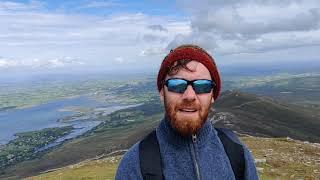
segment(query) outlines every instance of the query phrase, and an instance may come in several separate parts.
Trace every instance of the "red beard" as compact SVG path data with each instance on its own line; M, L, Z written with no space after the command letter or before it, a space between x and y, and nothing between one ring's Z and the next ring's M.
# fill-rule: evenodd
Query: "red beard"
M164 104L166 112L167 119L168 119L173 129L177 131L180 135L185 136L190 136L197 133L201 127L202 127L206 120L207 119L210 106L203 108L201 108L201 105L197 103L188 101L185 100L176 106L173 105L166 101L166 98L164 98ZM178 110L184 108L190 108L198 110L194 113L198 114L195 116L191 116L181 117L182 115L179 116L178 114L180 110Z

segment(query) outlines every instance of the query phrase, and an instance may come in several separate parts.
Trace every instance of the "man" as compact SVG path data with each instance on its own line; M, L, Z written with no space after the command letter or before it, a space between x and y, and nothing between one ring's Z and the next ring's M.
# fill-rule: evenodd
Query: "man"
M161 100L164 102L165 112L165 116L156 129L154 134L155 140L150 140L151 133L147 138L131 147L120 162L116 175L116 180L139 179L171 179L176 180L197 179L210 180L215 179L219 180L232 179L258 179L254 161L249 151L232 132L222 131L223 137L219 131L207 119L209 110L212 104L218 98L221 87L220 77L214 60L206 51L199 47L194 45L182 45L173 50L164 58L159 71L157 80L157 84ZM152 149L158 149L158 154L148 151L156 151ZM242 153L237 153L235 149L240 149ZM159 158L159 165L153 165L157 163L157 158ZM243 161L243 166L239 167L241 163ZM144 171L151 171L151 176L150 173Z

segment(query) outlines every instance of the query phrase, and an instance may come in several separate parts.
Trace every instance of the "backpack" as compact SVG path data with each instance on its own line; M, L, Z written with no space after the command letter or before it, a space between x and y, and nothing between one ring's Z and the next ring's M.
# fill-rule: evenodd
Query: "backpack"
M161 161L160 150L155 130L154 130L149 134L141 141L139 145L139 149L140 167L142 176L144 180L163 180L163 177ZM218 135L223 145L233 170L236 180L240 180L244 179L245 162L244 155L244 151L243 146L235 142L226 135L232 133L232 131L228 129L224 128L214 128L218 131Z

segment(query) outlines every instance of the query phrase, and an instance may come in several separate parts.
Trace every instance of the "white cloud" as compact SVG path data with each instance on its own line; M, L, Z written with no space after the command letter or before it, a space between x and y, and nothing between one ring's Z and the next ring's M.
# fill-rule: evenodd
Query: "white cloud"
M168 32L168 29L164 27L161 25L149 25L148 28L155 31L161 31Z
M6 68L13 67L17 66L18 62L10 60L4 58L0 58L0 68Z
M121 13L105 15L84 14L61 11L53 11L46 9L46 4L35 1L30 1L26 3L6 1L0 2L0 27L5 27L0 29L0 54L4 57L10 57L10 60L0 59L0 69L23 66L31 67L36 66L42 67L46 65L57 68L66 65L74 66L78 63L70 63L63 58L56 57L80 57L82 62L86 64L86 68L91 66L112 68L118 65L130 67L134 65L158 65L169 50L183 43L196 43L214 53L214 56L232 56L232 59L242 60L249 58L244 54L261 54L269 52L280 51L284 54L279 53L270 60L277 60L283 57L290 58L305 58L303 51L298 53L296 49L319 46L320 42L320 1L314 0L286 0L282 1L270 0L232 0L228 1L216 0L200 0L196 2L189 0L177 0L178 6L185 11L188 16L181 17L166 15L149 15L141 13ZM83 1L75 5L91 8L105 8L122 5L115 1ZM320 56L319 51L313 51L312 57ZM215 58L223 63L223 58ZM287 49L295 49L290 51L282 51Z
M123 63L124 62L124 58L122 57L117 57L116 56L115 61L119 63Z
M30 69L28 70L35 69L41 70L45 69L64 68L70 66L80 66L85 64L85 63L76 58L69 57L65 57L52 59L44 60L46 59L39 60L41 59L10 59L1 57L0 60L0 70L3 69Z
M140 56L149 56L158 55L162 55L164 56L166 52L164 47L149 47L151 48L147 48L143 50L140 52Z
M124 5L114 1L90 1L86 3L85 4L78 7L78 9L94 8L108 8L118 6L122 6Z
M18 59L38 59L41 61L44 59L55 59L55 57L81 57L88 66L93 66L102 67L110 63L113 66L112 62L118 57L122 57L131 63L143 63L140 55L142 50L150 48L160 47L164 48L174 37L178 32L183 34L190 31L189 23L170 17L152 16L139 13L131 13L113 14L105 16L101 16L82 14L72 14L56 13L45 11L14 11L0 10L0 26L5 28L0 28L0 54L4 57L12 57L13 60ZM58 67L60 63L52 61ZM161 61L154 58L153 61Z
M178 0L178 5L191 15L191 33L187 35L177 35L172 42L168 45L167 50L179 44L184 43L195 43L220 56L235 54L258 53L262 53L272 51L302 47L320 46L320 1L314 0L290 0L280 1L270 0L264 1L260 0L256 1L252 0L227 1L215 0L201 0L196 3L190 0L186 1ZM300 57L294 49L293 51L292 58Z
M4 1L0 2L0 11L8 11L6 10L13 11L19 11L36 10L41 8L45 5L43 3L39 1L31 0L30 2L24 3L9 1Z

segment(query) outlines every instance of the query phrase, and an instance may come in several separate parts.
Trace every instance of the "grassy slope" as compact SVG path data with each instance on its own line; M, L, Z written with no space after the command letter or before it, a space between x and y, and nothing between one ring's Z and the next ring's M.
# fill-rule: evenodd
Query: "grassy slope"
M66 179L70 180L75 179L94 179L96 180L101 179L106 180L110 180L114 179L115 173L121 156L117 156L115 157L111 157L97 160L93 160L81 162L77 164L66 167L36 176L27 178L25 179L30 180L35 180L56 179Z
M309 144L289 139L281 138L267 138L243 137L242 140L252 152L257 162L256 164L259 171L259 175L261 179L315 179L320 178L320 145ZM116 156L114 157L109 157L102 159L86 161L73 165L51 172L28 178L29 180L52 179L107 179L114 179L116 169L121 156Z
M259 138L247 137L242 139L248 147L252 152L256 160L261 161L257 163L261 180L262 179L320 179L320 144L305 143L305 142L290 139L282 138Z

